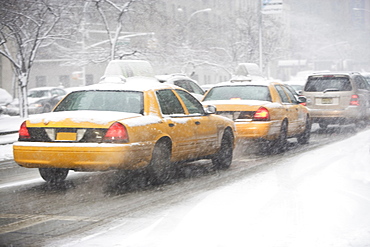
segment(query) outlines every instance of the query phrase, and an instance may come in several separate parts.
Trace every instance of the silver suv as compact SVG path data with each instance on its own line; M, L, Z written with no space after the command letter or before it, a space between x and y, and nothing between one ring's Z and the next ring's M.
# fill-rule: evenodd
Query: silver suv
M364 126L367 122L370 116L370 88L364 77L360 73L354 72L347 72L343 73L337 72L327 72L323 73L316 73L309 76L302 93L307 99L307 106L310 110L311 116L313 123L319 123L321 128L325 128L330 124L349 124L353 123L359 126Z

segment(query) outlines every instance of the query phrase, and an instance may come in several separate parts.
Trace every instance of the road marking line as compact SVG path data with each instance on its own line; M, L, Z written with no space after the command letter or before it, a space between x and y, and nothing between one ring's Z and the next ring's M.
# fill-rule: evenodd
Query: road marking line
M0 234L2 234L17 231L21 229L36 225L37 224L53 220L77 221L79 221L96 222L100 220L87 217L79 216L71 216L49 215L42 215L10 214L0 214L0 218L11 219L13 218L21 220L2 226L0 226Z
M24 180L26 181L13 182L7 183L0 185L0 189L7 188L7 187L11 187L23 185L30 184L37 182L41 182L45 181L40 178L35 178L37 179Z

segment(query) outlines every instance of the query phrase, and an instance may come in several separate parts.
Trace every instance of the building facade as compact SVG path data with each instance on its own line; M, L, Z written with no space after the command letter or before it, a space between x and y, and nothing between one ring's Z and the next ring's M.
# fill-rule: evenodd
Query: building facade
M212 84L228 80L239 62L245 62L261 64L265 75L277 79L287 80L300 70L370 70L370 48L368 44L370 29L370 0L330 0L326 1L314 0L274 0L283 4L282 11L274 14L260 14L262 2L254 0L191 0L187 1L169 0L152 1L138 17L131 16L124 23L122 33L125 38L120 40L118 44L122 49L122 54L129 53L124 59L147 59L152 63L157 74L184 73L190 76L201 84ZM74 61L75 57L62 57L53 54L36 59L31 71L28 88L47 86L75 87L97 83L104 72L107 62L82 63ZM0 57L0 86L15 94L14 78L10 64L4 57ZM100 28L101 34L90 32L84 39L84 45L78 44L85 53L92 51L83 49L102 42L106 37L98 20L91 20L94 29ZM100 50L94 49L97 57ZM260 43L260 30L262 39Z

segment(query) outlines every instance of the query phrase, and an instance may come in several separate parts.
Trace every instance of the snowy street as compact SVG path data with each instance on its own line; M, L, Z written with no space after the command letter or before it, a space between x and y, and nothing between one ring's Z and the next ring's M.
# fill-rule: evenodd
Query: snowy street
M129 184L112 172L100 173L72 173L65 183L56 187L48 185L40 178L37 170L21 168L7 161L3 164L0 188L2 219L6 222L18 222L18 224L4 224L1 228L2 242L32 246L175 246L216 246L369 246L370 242L370 188L370 157L369 148L370 130L354 133L348 133L349 128L330 128L326 134L314 129L312 144L301 146L295 144L285 153L279 155L261 156L245 153L237 153L230 170L219 172L209 171L207 163L183 168L180 174L172 183L158 187L141 185L139 176Z
M370 0L257 0L81 0L0 0L0 247L370 247Z

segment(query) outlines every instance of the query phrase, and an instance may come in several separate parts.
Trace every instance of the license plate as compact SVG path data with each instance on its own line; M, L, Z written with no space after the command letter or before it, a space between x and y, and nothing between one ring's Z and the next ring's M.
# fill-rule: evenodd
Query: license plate
M322 104L332 104L333 103L333 99L331 98L322 98L321 101Z
M57 133L57 135L56 140L59 141L76 141L76 137L77 137L76 133L70 132L61 132Z

